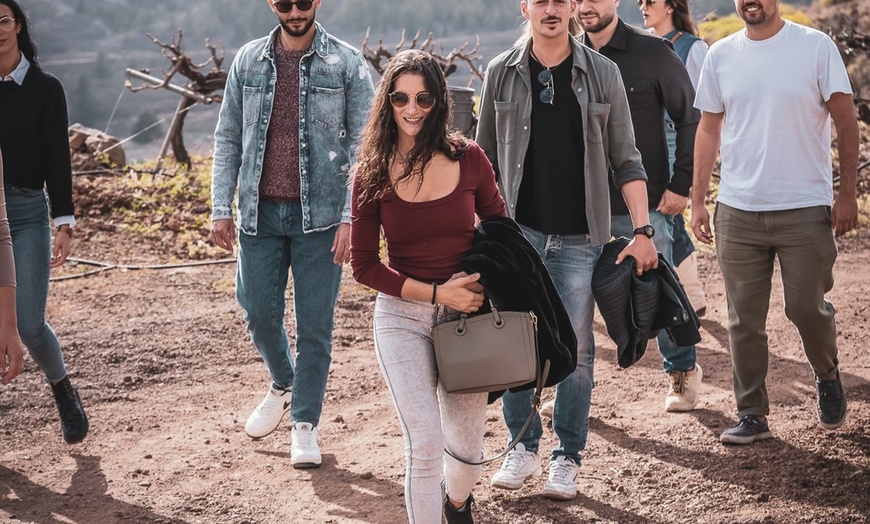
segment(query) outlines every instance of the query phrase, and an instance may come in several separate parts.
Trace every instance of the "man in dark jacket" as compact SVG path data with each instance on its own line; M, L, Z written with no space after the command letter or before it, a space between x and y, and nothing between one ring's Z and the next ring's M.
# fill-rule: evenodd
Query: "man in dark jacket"
M701 114L692 106L694 90L686 69L669 42L648 32L625 24L616 14L617 0L579 1L575 17L584 31L583 42L618 64L626 88L637 147L641 154L648 178L649 216L653 228L640 232L634 229L628 208L618 199L611 197L613 235L629 237L642 233L653 238L658 251L672 264L674 217L685 210L692 180L694 136ZM672 412L691 411L697 406L702 376L701 367L696 364L696 346L676 346L664 331L660 331L657 339L664 370L669 376L670 388L665 399L665 410ZM676 156L672 179L670 173L664 123L665 111L670 115L676 130Z

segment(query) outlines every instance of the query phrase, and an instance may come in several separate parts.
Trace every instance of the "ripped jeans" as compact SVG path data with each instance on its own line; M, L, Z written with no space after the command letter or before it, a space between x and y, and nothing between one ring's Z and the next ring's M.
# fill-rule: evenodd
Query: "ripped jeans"
M445 392L439 381L430 329L438 317L436 307L424 302L378 294L374 314L374 337L376 353L386 384L394 402L404 436L406 465L405 484L405 500L410 524L438 524L442 523L441 473L443 468L447 491L453 500L466 500L479 477L482 467L464 464L443 453L446 446L453 454L471 461L479 461L482 456L488 393L454 394Z

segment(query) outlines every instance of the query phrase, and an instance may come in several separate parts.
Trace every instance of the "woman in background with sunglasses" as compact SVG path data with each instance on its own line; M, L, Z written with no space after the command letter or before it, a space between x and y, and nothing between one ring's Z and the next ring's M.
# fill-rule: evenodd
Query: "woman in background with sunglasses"
M650 28L654 34L670 41L681 60L686 67L693 86L696 90L702 65L709 47L698 35L698 28L692 17L689 9L688 0L638 0L637 4L642 14L645 27ZM674 217L673 262L691 303L700 316L706 312L706 297L697 272L697 262L694 244L686 229L683 214ZM673 166L675 160L676 140L676 132L668 118L666 133L669 151L669 165Z
M30 36L27 17L16 0L0 0L0 145L3 152L4 179L9 226L11 230L17 280L17 304L18 328L22 341L50 384L60 416L63 439L70 444L82 441L88 432L89 424L76 389L70 383L60 344L54 332L45 319L50 271L62 265L70 254L70 238L75 221L73 216L72 179L68 139L68 121L65 94L59 81L38 66L36 48ZM53 246L49 219L54 221L56 230Z
M488 394L449 394L439 384L430 329L440 315L458 316L458 312L475 312L484 302L478 274L457 273L458 264L471 248L476 215L482 219L505 215L505 207L497 187L492 166L480 148L447 127L452 113L444 74L429 53L409 49L393 56L378 86L353 177L352 198L351 261L355 280L378 291L374 316L375 350L404 432L406 461L405 500L411 524L439 524L443 513L449 523L471 523L471 493L482 467L466 465L444 454L445 448L468 461L481 460ZM381 229L385 238L389 260L385 265L379 257ZM440 481L442 468L445 476L443 487Z

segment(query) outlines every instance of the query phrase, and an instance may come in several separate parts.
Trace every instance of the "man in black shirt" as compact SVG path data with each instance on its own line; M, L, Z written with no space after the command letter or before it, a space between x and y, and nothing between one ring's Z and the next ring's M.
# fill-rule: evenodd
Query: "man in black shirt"
M576 4L574 0L522 0L520 6L527 23L527 35L489 63L481 95L477 140L494 167L509 215L516 219L526 237L542 257L569 314L578 342L577 369L556 387L557 395L552 426L560 441L550 455L548 478L541 494L561 501L576 497L576 480L587 438L594 363L592 273L604 243L611 238L609 187L618 187L617 198L629 208L639 230L649 225L646 186L640 155L635 146L629 109L617 66L572 38L570 28ZM530 428L490 481L495 488L516 489L543 472L538 450L542 433L541 417L534 413ZM507 392L502 400L504 417L512 438L517 436L531 409L531 391ZM620 260L633 256L641 273L658 265L653 241L638 234L619 256Z
M647 176L650 221L653 226L656 248L672 264L673 234L673 217L685 210L692 181L694 137L700 117L699 111L693 107L694 90L688 73L669 42L646 31L625 24L616 14L617 0L584 0L579 3L574 17L584 31L583 42L616 63L623 78L629 103L637 147L641 154ZM696 346L677 347L672 343L665 332L661 331L657 338L665 372L670 376L670 389L665 400L665 411L690 411L697 405L702 372L696 361ZM613 236L632 236L631 217L620 199L611 198ZM665 111L676 126L676 153L673 178L670 174L665 129Z

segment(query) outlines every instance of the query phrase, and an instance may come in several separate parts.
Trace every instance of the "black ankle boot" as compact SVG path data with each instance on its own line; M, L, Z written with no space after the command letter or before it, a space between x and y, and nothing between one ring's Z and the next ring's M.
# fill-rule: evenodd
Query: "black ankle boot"
M71 444L81 442L87 434L89 429L89 423L82 406L80 397L77 391L71 384L68 377L66 377L56 384L51 384L52 390L59 413L61 421L63 437L66 443Z
M444 483L442 483L442 490L444 502L444 516L445 514L447 524L474 524L472 513L473 496L469 495L461 509L454 508L447 495Z

